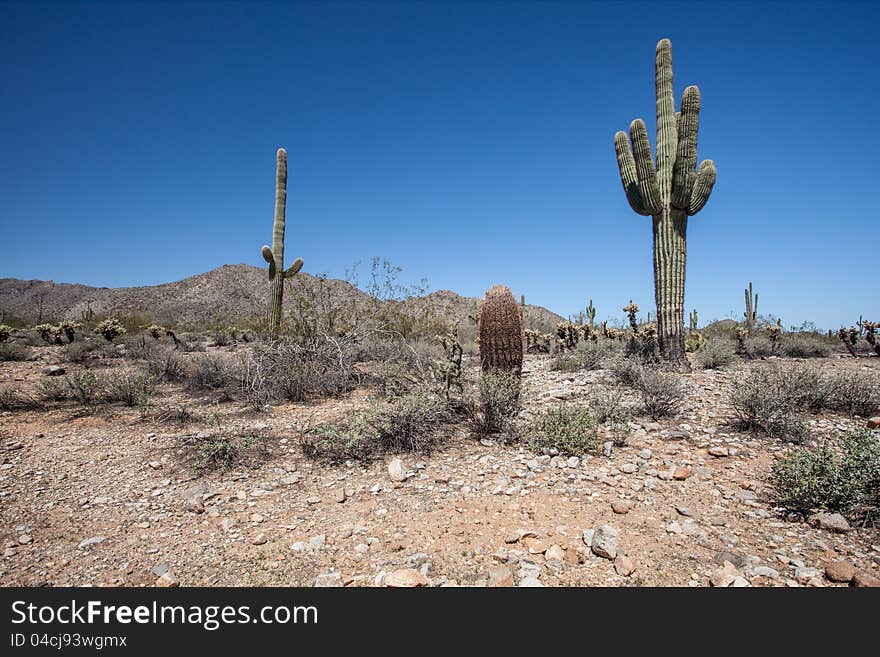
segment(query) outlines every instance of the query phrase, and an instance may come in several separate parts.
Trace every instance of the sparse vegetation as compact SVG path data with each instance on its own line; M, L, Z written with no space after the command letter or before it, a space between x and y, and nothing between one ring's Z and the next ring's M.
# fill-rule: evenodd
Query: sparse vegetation
M94 329L96 333L102 335L108 342L112 342L117 338L127 333L127 330L118 319L105 319L98 324Z
M562 402L552 408L539 413L535 419L533 427L534 437L532 443L534 449L539 452L553 454L557 453L570 456L580 456L596 450L598 443L596 422L587 408L571 405Z
M836 443L826 443L813 447L798 447L776 461L770 479L773 486L777 503L789 509L806 514L816 510L827 510L867 519L875 518L880 510L880 442L875 435L867 431L859 431L840 437Z
M0 343L0 362L21 361L27 360L29 356L29 352L27 348L19 344L6 342L8 343Z
M521 382L515 374L491 374L480 377L476 398L468 403L468 415L472 431L477 435L496 434L506 434L513 440L517 435L516 421L521 405Z

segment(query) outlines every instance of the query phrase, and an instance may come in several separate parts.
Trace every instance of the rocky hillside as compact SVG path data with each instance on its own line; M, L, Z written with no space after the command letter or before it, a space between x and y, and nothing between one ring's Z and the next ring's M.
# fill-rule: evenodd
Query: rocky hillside
M228 265L178 281L161 285L123 288L99 288L82 285L33 280L0 279L0 319L7 321L13 318L34 324L40 316L42 302L42 320L79 319L88 306L98 316L143 314L151 320L182 327L193 327L214 322L227 323L254 319L264 312L266 289L266 274L263 268L240 264ZM441 316L458 318L459 323L467 322L468 315L474 312L477 299L462 297L450 291L441 291L406 302L406 306L422 311L433 306ZM294 284L303 292L322 290L321 296L335 304L348 304L362 302L368 299L367 294L345 281L332 279L322 281L307 274L299 274ZM527 325L551 325L562 318L539 306L527 306Z

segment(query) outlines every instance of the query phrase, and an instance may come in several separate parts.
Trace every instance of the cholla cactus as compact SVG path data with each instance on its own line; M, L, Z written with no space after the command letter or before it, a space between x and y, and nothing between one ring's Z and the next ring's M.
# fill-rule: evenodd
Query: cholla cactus
M451 388L457 388L460 394L463 393L462 364L463 349L456 332L452 332L445 335L436 336L444 350L445 360L438 359L434 361L434 367L442 383L446 400L450 398Z
M580 333L576 325L571 322L560 322L556 328L557 344L558 350L563 351L573 350L577 345L580 335Z
M69 320L65 320L59 323L58 328L66 337L69 343L74 342L76 331L82 328L82 324L81 323Z
M758 313L758 295L753 293L752 284L750 281L748 287L744 290L745 304L745 310L744 314L745 320L746 329L751 332L754 328L757 321Z
M493 286L486 294L480 306L477 323L478 347L482 371L486 373L506 373L521 374L523 355L523 331L518 305L510 290L505 286Z
M771 348L773 354L777 352L782 332L782 326L778 323L768 327L768 333L769 339L771 343Z
M152 337L156 340L159 340L161 336L165 331L164 327L154 324L142 327Z
M736 334L737 346L736 353L742 356L749 356L749 355L746 343L746 339L748 335L748 331L743 327L738 327L736 330Z
M0 324L0 343L3 343L7 341L11 335L13 329L11 326L4 324Z
M603 321L601 325L601 331L603 336L607 338L610 338L608 324L607 326L607 321Z
M656 324L649 322L641 328L640 338L642 342L642 350L643 354L648 354L652 355L656 354L658 347L658 333Z
M851 327L848 329L841 327L838 332L838 337L852 356L856 357L856 352L855 347L858 341L859 331L856 327Z
M865 337L868 342L879 356L880 354L880 344L876 337L876 332L878 325L877 323L871 321L861 321L861 317L860 319L862 326L862 330L864 331Z
M685 341L685 348L688 353L699 351L704 346L706 341L700 332L696 331L691 331Z
M623 341L627 335L626 331L620 330L613 327L606 327L606 335L609 339L614 340Z
M50 344L62 344L61 339L61 331L58 326L48 323L43 323L35 326L33 330L37 332L44 341Z
M106 340L111 342L116 338L128 332L121 323L116 319L105 319L98 324L94 329L95 333L102 335Z
M554 336L551 334L542 334L536 331L530 330L525 330L524 334L526 342L526 349L528 353L549 353L552 345Z
M627 313L629 320L630 326L634 334L638 334L638 328L637 315L639 311L639 307L631 299L629 304L623 308L623 311Z
M598 332L593 328L592 324L583 324L579 326L581 336L585 343L588 340L594 343L598 342Z

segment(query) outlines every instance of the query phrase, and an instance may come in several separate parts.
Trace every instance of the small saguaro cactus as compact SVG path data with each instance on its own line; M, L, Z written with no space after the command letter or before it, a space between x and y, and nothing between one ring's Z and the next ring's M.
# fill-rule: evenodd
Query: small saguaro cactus
M262 256L269 266L268 272L269 280L269 298L267 322L269 335L273 339L277 339L281 323L284 280L293 276L301 270L304 261L299 257L286 271L284 267L284 251L286 204L287 166L287 155L285 149L279 148L277 152L275 202L272 247L263 246L261 250Z
M500 285L491 287L486 293L485 298L480 305L477 320L478 347L482 372L490 374L505 373L521 374L523 357L523 330L518 306L509 288Z
M744 288L745 306L745 310L744 314L746 327L749 332L753 330L757 321L758 313L758 295L753 293L752 282L749 282L748 288Z
M594 307L592 299L590 299L589 304L586 308L586 319L588 325L591 329L594 325L596 314L596 308Z
M679 113L675 111L672 65L671 42L664 38L656 46L655 67L656 114L657 119L656 162L653 158L645 122L638 118L631 123L629 137L622 130L615 134L614 142L621 179L627 200L636 214L653 217L653 253L655 296L660 350L663 358L685 369L689 368L684 346L684 326L683 322L686 254L686 233L689 216L695 215L705 206L716 180L716 169L712 160L703 160L697 169L697 141L701 98L697 86L689 86L683 91Z
M693 309L689 316L689 328L691 332L697 331L698 327L698 314L696 309Z

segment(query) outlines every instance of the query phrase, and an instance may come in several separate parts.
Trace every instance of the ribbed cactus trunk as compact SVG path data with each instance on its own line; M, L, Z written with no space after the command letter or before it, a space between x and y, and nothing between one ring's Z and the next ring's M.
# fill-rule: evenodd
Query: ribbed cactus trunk
M269 297L267 321L267 328L270 339L277 339L281 327L284 284L285 279L294 275L301 269L303 263L302 259L297 259L287 271L284 270L284 248L286 211L287 155L285 149L281 148L277 150L276 167L276 184L272 248L263 245L261 252L263 257L269 265Z
M622 131L615 134L615 148L622 182L628 202L636 213L653 218L653 252L655 295L660 350L663 358L686 368L688 362L684 347L685 333L683 320L686 258L686 235L688 218L701 210L707 201L716 178L716 170L712 160L704 160L696 170L700 99L697 86L687 86L682 96L679 113L675 111L672 68L671 44L667 38L657 43L655 63L656 113L657 121L656 162L652 157L646 126L642 118L631 122L629 137Z

